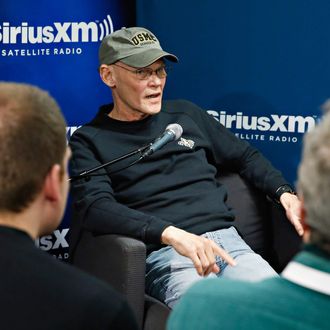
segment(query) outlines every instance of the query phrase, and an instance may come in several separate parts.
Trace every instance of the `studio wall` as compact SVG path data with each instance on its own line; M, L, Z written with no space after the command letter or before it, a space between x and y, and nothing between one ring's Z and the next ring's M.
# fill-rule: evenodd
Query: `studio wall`
M184 98L195 102L243 139L258 147L283 173L291 183L295 184L297 167L300 159L302 138L304 133L313 128L321 115L320 107L330 95L330 22L327 14L330 10L330 2L323 0L318 1L302 0L233 0L229 1L219 0L192 1L186 0L137 0L137 24L150 29L158 36L164 49L177 55L181 61L174 66L168 77L165 95L168 99Z

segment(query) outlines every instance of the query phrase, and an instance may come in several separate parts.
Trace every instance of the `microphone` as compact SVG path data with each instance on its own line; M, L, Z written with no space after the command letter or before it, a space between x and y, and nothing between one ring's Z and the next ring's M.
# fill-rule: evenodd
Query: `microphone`
M141 156L141 159L151 155L156 151L162 148L163 146L172 141L177 140L180 138L183 132L182 126L176 123L172 124L169 124L166 128L164 132L145 150Z

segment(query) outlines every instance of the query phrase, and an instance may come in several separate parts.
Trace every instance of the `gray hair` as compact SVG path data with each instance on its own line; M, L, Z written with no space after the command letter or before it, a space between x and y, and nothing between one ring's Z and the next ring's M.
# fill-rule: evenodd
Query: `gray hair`
M306 211L306 223L311 227L311 242L330 251L330 161L330 101L328 100L323 107L325 113L319 124L310 132L305 135L304 142L303 156L299 167L298 180L298 189L303 198Z

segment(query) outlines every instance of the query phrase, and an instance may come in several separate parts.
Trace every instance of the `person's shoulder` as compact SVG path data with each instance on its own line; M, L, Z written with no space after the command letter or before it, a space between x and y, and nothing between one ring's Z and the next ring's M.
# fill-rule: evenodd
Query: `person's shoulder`
M266 326L270 329L277 329L285 327L292 329L300 328L302 314L308 313L304 319L306 329L323 328L324 310L329 306L320 294L297 285L281 277L273 277L257 282L246 282L221 278L203 280L195 284L187 291L170 316L169 329L174 330L194 329L191 325L201 324L199 320L203 320L203 326L208 329L216 329L220 321L223 328L234 328L247 329L256 328L260 329ZM309 302L315 301L315 309Z
M134 316L132 310L122 295L105 282L80 270L77 269L70 265L65 265L67 273L66 279L67 283L67 294L71 296L70 299L76 301L77 308L81 309L88 310L88 315L86 315L86 322L90 322L93 329L103 329L107 328L112 329L122 329L133 330L137 329L136 321Z
M1 265L12 264L1 276L1 279L5 279L0 287L0 291L4 291L4 296L0 303L1 307L10 314L13 310L12 305L6 305L5 301L9 291L2 289L10 287L10 299L16 299L15 308L25 308L25 312L29 314L29 321L27 327L41 316L36 311L43 309L43 322L47 322L56 317L56 324L66 325L57 329L119 329L115 323L120 323L122 329L136 329L134 318L130 309L124 298L106 283L52 256L34 245L33 241L15 236L4 245L3 240L1 246L6 247L1 256ZM122 315L127 315L127 321ZM55 329L53 324L49 329ZM62 312L53 314L57 310ZM132 327L126 325L132 323Z
M37 288L45 293L49 291L58 291L62 292L62 295L74 298L83 297L96 294L95 292L101 293L107 291L112 293L112 289L104 282L71 265L64 261L58 259L46 252L30 244L23 247L16 247L15 253L12 250L11 257L15 259L22 264L22 270L24 267L24 276L32 276L31 285ZM34 265L38 265L37 269Z
M71 137L71 138L82 137L80 136L92 137L97 134L97 133L105 122L106 115L109 113L113 105L111 104L105 104L100 107L99 110L92 120L84 124L79 126L73 133Z
M216 302L218 299L226 301L226 304L232 306L238 303L246 304L250 306L253 305L263 305L265 302L270 300L282 290L283 286L282 279L275 277L258 282L249 282L226 279L208 279L204 281L201 281L192 287L185 296L188 299L197 299L201 304L205 303L210 304L210 302Z
M170 115L176 114L184 117L189 118L190 122L194 122L199 128L205 132L217 132L214 134L218 134L218 129L224 130L224 126L222 125L211 116L205 108L190 101L182 99L176 100L169 100L164 103L162 111Z
M208 113L202 108L198 105L190 101L183 99L179 99L175 100L166 100L163 104L163 110L162 110L164 113L181 115L186 116L187 116L192 120L195 122L209 122L210 117Z
M281 277L272 277L258 282L250 282L226 279L208 279L195 284L186 294L183 298L183 301L185 297L189 300L193 300L198 298L198 304L210 304L214 303L218 300L224 300L224 303L229 309L239 303L241 307L244 305L250 308L261 309L266 306L271 309L275 307L273 303L275 301L283 300L283 296L287 297L286 301L289 301L293 304L298 303L309 296L306 290L301 290L294 284ZM218 308L216 304L213 308ZM286 308L285 306L281 306L281 308Z
M261 303L260 297L256 297L256 283L238 281L222 278L215 278L213 279L206 279L198 282L188 289L179 302L175 309L170 316L169 325L169 329L173 330L180 329L189 329L192 324L199 324L203 318L203 325L208 329L217 329L217 321L224 325L220 320L226 320L226 324L230 323L233 318L236 319L242 317L252 309L256 308L255 305ZM189 321L185 321L188 315L189 315ZM232 324L227 328L231 328Z
M48 256L45 256L44 263L48 269L54 272L59 282L63 282L63 285L67 286L69 294L85 295L92 291L93 295L96 291L102 292L102 290L109 290L109 286L104 282L96 278L68 263L54 258L48 258ZM46 264L46 258L47 257L48 261ZM71 286L74 281L75 285Z
M163 103L163 107L164 111L177 112L187 113L198 112L202 111L202 110L199 106L192 102L188 100L184 99L177 99L173 100L165 100Z
M121 294L116 291L109 285L105 282L71 265L53 258L45 258L49 256L44 256L43 267L39 272L43 272L46 278L48 274L48 289L54 292L61 292L61 303L64 308L69 308L72 310L88 310L88 315L84 315L85 321L99 318L99 323L103 325L99 327L95 327L95 329L103 328L105 324L111 322L119 317L122 319L121 315L126 313L127 317L134 320L121 320L126 324L135 323L134 318L126 301ZM72 307L73 303L75 307Z

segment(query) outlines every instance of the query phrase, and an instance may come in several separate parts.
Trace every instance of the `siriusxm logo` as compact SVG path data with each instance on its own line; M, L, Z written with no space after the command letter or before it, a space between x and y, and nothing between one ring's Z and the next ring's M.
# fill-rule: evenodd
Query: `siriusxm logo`
M97 42L103 39L105 35L113 32L113 23L109 14L102 22L63 22L65 23L54 22L53 25L43 26L31 26L26 22L22 22L20 26L13 26L8 22L3 22L0 26L0 43L5 44L40 44L45 43L47 44L65 42L63 43L84 42Z
M207 112L223 125L228 128L250 130L268 131L275 132L304 133L311 130L316 124L317 120L317 116L299 116L283 115L271 114L268 116L257 116L245 115L241 112L237 112L235 115L228 114L224 111L220 111L208 110Z
M36 246L45 251L62 248L66 248L70 247L66 239L66 236L69 230L70 229L67 228L63 229L55 230L52 235L49 235L43 236L39 238L35 241Z

